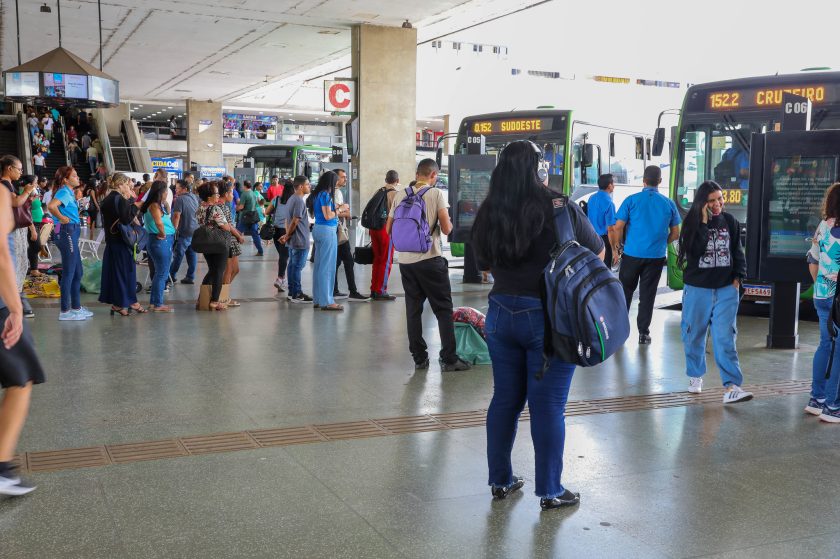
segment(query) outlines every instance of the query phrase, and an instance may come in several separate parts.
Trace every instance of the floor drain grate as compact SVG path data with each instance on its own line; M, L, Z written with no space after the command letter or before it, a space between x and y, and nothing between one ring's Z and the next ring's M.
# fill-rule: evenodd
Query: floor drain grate
M103 466L211 453L232 452L261 448L331 441L360 439L392 435L427 432L485 426L487 409L470 411L375 419L348 422L192 436L154 441L40 452L31 452L14 457L21 470L34 473ZM695 395L684 392L638 395L567 402L566 416L590 415L700 405L722 405L723 388L717 388ZM743 387L761 398L809 393L811 380L787 380ZM520 421L530 421L530 414L527 407L520 416Z

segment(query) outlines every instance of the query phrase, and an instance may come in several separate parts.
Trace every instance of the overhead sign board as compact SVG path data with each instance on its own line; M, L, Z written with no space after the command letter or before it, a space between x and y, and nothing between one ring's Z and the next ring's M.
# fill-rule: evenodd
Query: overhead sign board
M356 84L354 80L348 79L340 79L338 80L325 80L324 85L324 110L333 113L356 113Z
M200 178L205 178L209 179L216 178L222 178L226 173L226 168L221 166L200 166L199 170L199 174Z
M168 172L175 173L181 173L183 165L181 158L151 158L153 170L164 169Z

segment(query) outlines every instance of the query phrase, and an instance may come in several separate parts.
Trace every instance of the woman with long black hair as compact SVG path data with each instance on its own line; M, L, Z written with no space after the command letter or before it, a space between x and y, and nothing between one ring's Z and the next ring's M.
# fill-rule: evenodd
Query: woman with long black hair
M333 294L336 272L337 244L337 231L338 217L350 217L349 207L345 204L336 208L334 198L336 185L338 181L338 175L331 171L326 171L319 179L318 183L307 202L315 219L315 223L312 233L314 244L313 296L315 307L327 311L342 311L343 307L335 303Z
M705 181L697 189L694 200L682 224L679 240L678 264L685 267L683 274L684 287L681 325L690 393L700 393L702 389L702 377L706 371L705 351L708 332L711 326L714 355L725 389L723 400L725 404L750 400L754 395L740 388L743 378L736 347L736 320L739 303L741 279L746 276L746 261L740 238L740 226L731 214L724 212L723 191L715 181Z
M550 260L550 252L557 242L553 227L554 205L568 202L562 195L548 190L540 180L538 172L542 157L541 149L531 141L514 141L504 149L492 174L487 198L480 207L473 226L472 242L482 270L490 270L496 280L489 296L489 308L486 321L486 334L493 367L494 391L487 418L487 451L491 492L494 498L501 499L524 486L524 480L512 473L511 455L520 415L527 399L531 415L531 430L536 460L535 491L543 511L579 503L579 494L570 491L561 484L565 430L564 411L575 365L552 357L544 377L538 381L536 375L543 367L544 313L540 295L540 283L543 270ZM604 245L577 204L569 203L577 243L603 257Z
M150 310L154 312L175 312L172 307L164 304L164 291L170 268L172 256L172 249L174 242L175 228L171 221L170 208L165 202L168 185L163 181L154 181L140 210L144 215L144 226L149 233L148 252L154 263L154 275L152 280L150 300Z
M278 292L282 292L288 290L288 282L286 278L286 273L289 256L288 248L286 244L279 241L286 233L287 222L289 221L288 208L287 204L289 199L294 195L294 188L290 180L283 187L282 195L274 197L271 203L273 207L272 218L272 222L275 228L273 240L276 249L278 253L278 272L274 285Z

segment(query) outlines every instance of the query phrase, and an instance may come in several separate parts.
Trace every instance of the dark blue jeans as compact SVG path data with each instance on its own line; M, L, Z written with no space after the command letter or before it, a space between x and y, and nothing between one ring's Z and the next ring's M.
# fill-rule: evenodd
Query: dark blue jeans
M66 312L72 309L81 309L80 295L81 281L83 273L82 260L79 251L78 242L80 234L80 224L67 223L61 225L56 244L61 252L62 270L60 289L60 296L61 312Z
M237 228L242 233L246 235L250 235L253 241L255 247L260 255L264 254L263 253L263 249L262 242L261 238L259 234L259 222L249 225L245 225L240 221Z
M192 237L179 236L176 238L173 250L172 263L170 269L170 276L174 282L183 259L186 255L187 266L188 266L185 278L191 281L194 280L197 264L197 254L192 250L191 245Z
M299 249L289 248L289 257L287 269L288 289L288 295L293 297L302 293L301 277L302 271L307 261L308 248Z
M164 302L164 292L166 281L171 264L174 235L167 235L165 239L159 239L155 233L149 233L148 252L150 257L154 263L155 271L152 280L150 300L150 306L163 306Z
M531 416L530 425L535 454L535 492L538 497L553 498L566 492L561 482L565 432L564 412L575 365L554 358L541 380L535 378L543 365L543 348L544 322L541 300L531 297L504 295L492 295L486 320L486 336L493 367L494 391L487 418L487 452L489 472L489 485L494 486L509 486L513 475L511 457L520 414L527 400Z

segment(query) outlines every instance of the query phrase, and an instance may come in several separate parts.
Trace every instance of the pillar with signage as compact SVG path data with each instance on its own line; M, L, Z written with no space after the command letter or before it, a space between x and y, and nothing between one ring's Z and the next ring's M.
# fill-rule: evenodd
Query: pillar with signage
M351 51L352 73L356 89L356 111L359 131L358 154L353 161L353 171L359 190L359 199L362 207L383 183L387 171L393 169L399 172L402 184L406 185L415 177L416 157L417 35L417 30L413 28L387 27L370 25L353 26ZM336 90L336 100L340 101L344 94Z
M188 161L191 169L193 165L215 167L220 167L224 165L222 150L223 128L222 104L208 100L204 101L187 99L187 141Z

